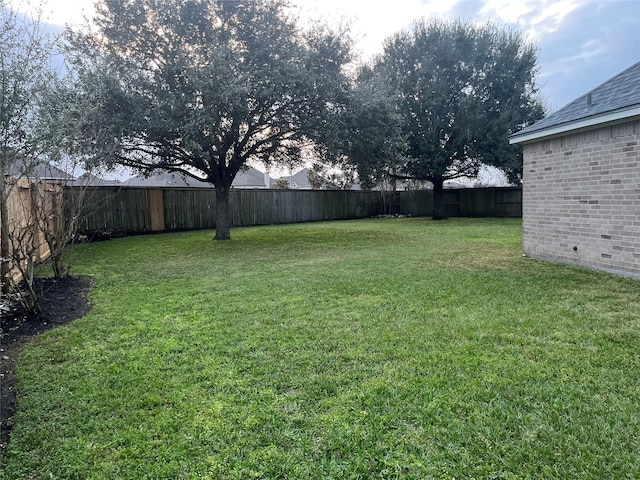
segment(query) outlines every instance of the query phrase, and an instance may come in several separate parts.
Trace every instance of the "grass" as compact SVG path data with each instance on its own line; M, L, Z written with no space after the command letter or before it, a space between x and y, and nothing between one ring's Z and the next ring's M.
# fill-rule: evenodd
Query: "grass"
M82 246L75 251L75 273L94 276L93 309L87 317L37 338L21 355L17 424L0 473L1 479L276 479L393 479L640 478L640 281L521 257L521 224L517 220L457 219L437 223L423 219L389 219L237 229L232 242L211 242L212 232L144 236Z

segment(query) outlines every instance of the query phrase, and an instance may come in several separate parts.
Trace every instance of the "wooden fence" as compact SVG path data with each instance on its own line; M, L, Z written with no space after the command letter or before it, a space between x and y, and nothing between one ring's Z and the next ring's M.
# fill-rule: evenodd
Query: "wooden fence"
M45 237L44 227L50 231L57 227L55 223L61 218L62 210L62 187L56 184L44 182L32 182L25 178L17 179L8 178L11 185L7 200L8 223L11 257L9 262L11 275L15 280L19 280L21 276L20 270L27 268L27 263L43 261L50 255L50 249Z
M518 187L488 187L483 188L449 189L444 191L445 214L452 217L522 217L522 189ZM428 216L432 214L433 207L431 190L396 192L395 208L401 213L417 216ZM391 206L393 211L394 202L392 201Z
M232 226L245 226L365 218L389 212L418 216L427 216L432 214L432 192L428 190L397 192L322 190L238 190L231 190L230 199ZM79 223L80 232L91 232L112 229L132 234L152 232L209 229L215 228L215 193L214 189L176 188L96 187L87 197L90 203ZM449 216L482 216L515 217L521 216L521 188L490 188L445 190L445 209ZM66 188L65 195L70 196L78 193L73 188Z

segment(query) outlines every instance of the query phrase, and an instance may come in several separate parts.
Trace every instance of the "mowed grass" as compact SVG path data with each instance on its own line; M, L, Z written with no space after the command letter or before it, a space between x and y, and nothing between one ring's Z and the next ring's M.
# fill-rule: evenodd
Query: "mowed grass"
M0 473L2 479L394 479L554 479L640 478L640 281L521 257L521 221L504 219L453 219L442 223L416 218L341 222L235 229L232 242L212 242L212 232L143 236L81 246L75 252L75 273L95 277L90 315L35 339L20 357L17 424Z

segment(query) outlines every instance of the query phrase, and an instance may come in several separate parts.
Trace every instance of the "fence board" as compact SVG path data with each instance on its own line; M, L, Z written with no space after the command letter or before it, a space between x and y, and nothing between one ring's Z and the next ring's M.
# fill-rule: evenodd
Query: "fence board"
M48 258L51 252L44 233L55 231L62 214L61 194L62 190L60 186L44 182L34 182L23 178L8 180L14 183L8 193L6 206L8 215L7 221L9 229L10 243L16 243L9 246L11 250L9 264L10 274L15 281L21 280L21 269L27 268L27 261L39 262ZM20 266L13 263L16 259L20 260Z
M413 191L397 192L391 195L390 204L391 208L396 204L399 211L395 212L392 208L392 213L401 213L406 215L419 216L427 216L432 214L433 204L432 191L428 190L415 190Z
M324 190L261 190L239 189L230 191L230 202L232 227L362 218L378 215L388 209L395 213L401 213L414 216L428 216L432 214L432 191L426 190L395 192ZM157 229L158 219L154 220L152 229L148 190L143 188L121 187L96 187L88 197L91 204L87 214L80 221L80 231L92 231L111 228L124 230L130 233L145 233ZM171 231L206 229L215 229L215 191L211 189L189 188L166 188L161 190L164 209L164 230ZM518 188L445 189L445 212L450 216L521 216L522 191ZM66 194L73 194L71 189L67 189Z
M202 229L212 229L215 225L215 191L212 189L200 189L190 188L182 189L170 188L164 190L165 222L166 229L172 231Z
M502 188L500 189L495 189L495 216L506 217L522 217L522 192L521 188Z
M143 233L150 231L150 219L146 189L128 189L116 187L99 187L91 190L86 197L86 209L79 222L79 232L88 232L109 229L123 230L128 232ZM66 195L79 195L79 189L68 187L64 190Z
M163 191L160 189L150 189L147 191L148 195L148 201L150 216L150 229L153 231L161 231L165 230L165 217Z

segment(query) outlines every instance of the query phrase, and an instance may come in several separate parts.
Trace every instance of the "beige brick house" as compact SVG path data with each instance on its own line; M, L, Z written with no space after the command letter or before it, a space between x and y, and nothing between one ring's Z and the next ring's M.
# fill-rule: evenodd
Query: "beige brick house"
M523 191L523 244L525 254L539 258L575 264L640 278L640 61L539 122L516 133L510 139L510 144L523 144L524 160Z

